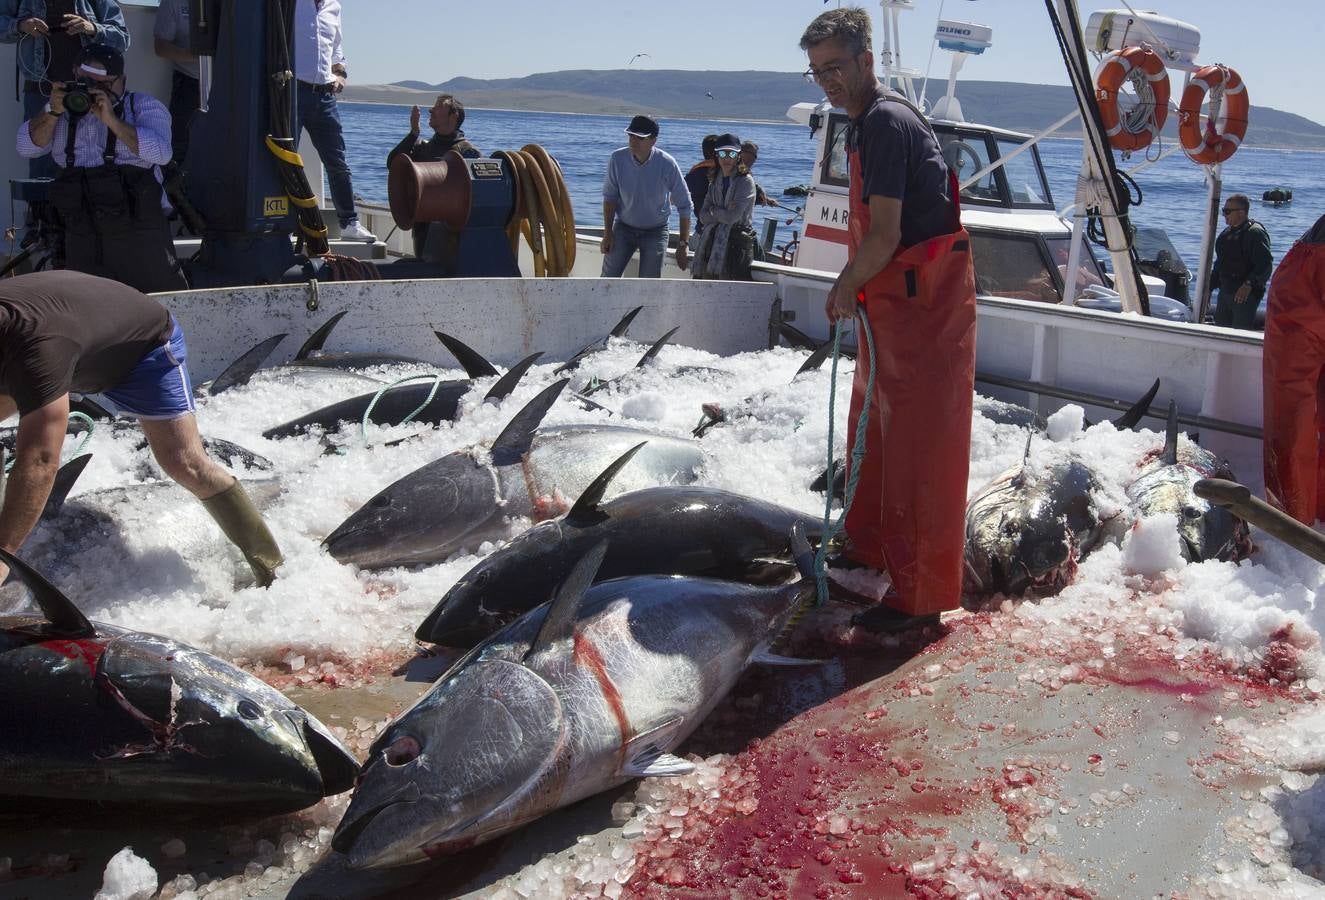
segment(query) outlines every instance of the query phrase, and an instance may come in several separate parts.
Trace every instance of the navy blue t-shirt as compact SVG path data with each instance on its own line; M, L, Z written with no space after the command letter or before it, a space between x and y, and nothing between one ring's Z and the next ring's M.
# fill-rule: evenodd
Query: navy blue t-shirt
M875 100L861 116L852 120L848 148L854 146L859 152L862 183L862 201L866 203L871 195L901 200L901 247L905 248L956 230L949 189L949 172L933 133L926 122L904 101L888 98L890 92L880 86Z

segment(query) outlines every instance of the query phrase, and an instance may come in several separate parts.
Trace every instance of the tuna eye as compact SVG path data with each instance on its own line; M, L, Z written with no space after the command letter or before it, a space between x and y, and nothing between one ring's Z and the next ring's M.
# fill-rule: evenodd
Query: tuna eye
M255 720L262 717L261 711L257 704L248 699L241 699L237 705L237 710L242 717L249 720Z
M421 754L421 746L415 738L408 736L402 736L391 743L385 750L385 760L389 766L402 766L417 759Z
M391 504L391 497L384 495L380 495L372 499L369 505L379 509L389 507Z
M1193 520L1201 518L1202 514L1201 510L1193 506L1185 506L1182 512L1185 519Z

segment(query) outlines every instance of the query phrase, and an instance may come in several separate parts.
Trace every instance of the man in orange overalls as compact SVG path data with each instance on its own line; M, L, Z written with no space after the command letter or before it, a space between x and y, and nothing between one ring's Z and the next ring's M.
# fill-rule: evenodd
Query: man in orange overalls
M1325 443L1321 442L1325 425L1325 215L1294 244L1274 272L1270 284L1263 349L1263 434L1264 476L1267 500L1307 525L1325 519Z
M849 260L829 294L826 309L830 321L850 319L863 301L876 347L875 379L871 385L864 348L857 363L849 418L851 441L862 404L870 404L865 454L855 497L846 522L847 546L829 565L830 581L858 585L861 567L885 571L892 585L879 604L856 618L858 626L891 633L937 624L941 612L958 608L962 579L965 512L974 383L976 304L969 236L960 225L956 181L925 118L901 96L884 88L874 76L870 17L860 8L839 8L817 16L800 39L811 66L806 74L822 87L830 101L852 116L847 142L850 181Z

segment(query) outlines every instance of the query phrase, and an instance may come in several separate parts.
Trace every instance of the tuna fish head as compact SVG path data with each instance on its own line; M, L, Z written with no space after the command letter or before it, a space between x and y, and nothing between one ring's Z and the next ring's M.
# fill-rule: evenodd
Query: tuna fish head
M140 767L157 795L171 784L182 802L199 802L198 791L223 791L225 804L283 811L305 808L324 796L349 790L358 764L353 755L315 719L267 684L219 659L168 639L146 634L124 633L107 642L95 668L99 694L142 730L139 737L97 751L106 762L139 758L160 761ZM122 733L132 736L136 729L128 726Z
M1189 562L1212 560L1240 560L1251 552L1251 544L1247 524L1225 508L1208 502L1195 494L1194 483L1207 473L1187 465L1180 464L1160 467L1145 473L1129 486L1128 495L1138 519L1161 514L1170 514L1176 516L1181 555Z
M969 598L994 595L1043 597L1055 594L1071 580L1080 557L1093 548L1102 526L1094 511L1090 492L1098 486L1091 472L1075 460L1036 474L1026 469L1010 470L982 490L968 505L964 595Z
M435 460L389 485L338 526L322 544L336 560L368 568L440 561L463 548L475 546L493 535L502 518L497 476L492 468L477 461L470 453L461 451Z
M552 772L568 738L560 699L548 683L525 666L498 658L464 664L414 705L377 739L361 772L355 794L331 842L354 868L382 867L405 864L463 849L485 840L523 818L522 812Z

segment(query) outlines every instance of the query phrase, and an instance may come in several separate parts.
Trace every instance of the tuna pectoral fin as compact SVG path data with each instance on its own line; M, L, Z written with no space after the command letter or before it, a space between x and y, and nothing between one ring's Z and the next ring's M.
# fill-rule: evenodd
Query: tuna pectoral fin
M664 749L677 742L677 733L685 721L683 717L679 716L636 736L627 743L622 756L623 762L619 774L628 777L675 776L688 774L695 769L694 764L669 753Z
M779 655L767 652L761 652L751 658L751 663L761 665L783 667L815 666L824 664L826 660L796 658Z
M23 582L31 592L33 600L52 625L52 633L59 636L74 638L95 635L94 627L73 602L22 560L0 548L0 560L10 567L11 576Z
M246 384L249 380L286 336L286 332L272 336L257 345L235 361L213 380L208 390L209 395L215 396L233 387Z

